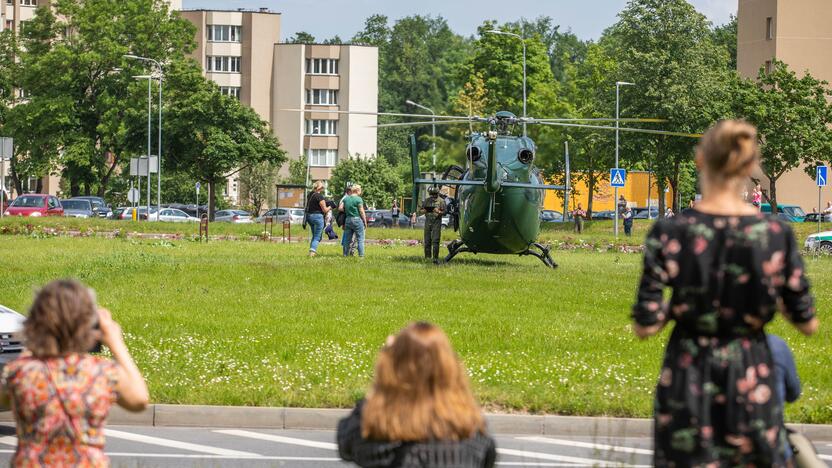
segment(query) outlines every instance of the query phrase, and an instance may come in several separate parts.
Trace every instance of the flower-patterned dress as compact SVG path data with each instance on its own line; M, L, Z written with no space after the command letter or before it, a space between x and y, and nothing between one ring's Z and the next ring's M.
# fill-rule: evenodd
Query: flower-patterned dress
M656 222L646 241L643 274L632 316L636 323L645 327L672 320L675 324L666 351L655 395L655 466L783 466L785 435L781 430L783 414L775 396L774 366L764 333L764 325L772 320L778 309L793 323L803 323L813 319L815 312L801 257L791 228L781 221L761 215L726 217L687 210L675 218ZM665 287L673 290L669 304L662 304Z
M15 418L18 443L12 462L13 466L27 467L46 466L71 466L94 467L109 466L109 459L104 453L104 425L112 403L116 400L117 364L111 360L86 354L73 354L63 357L39 359L25 352L21 357L7 364L3 371L0 382L10 397Z

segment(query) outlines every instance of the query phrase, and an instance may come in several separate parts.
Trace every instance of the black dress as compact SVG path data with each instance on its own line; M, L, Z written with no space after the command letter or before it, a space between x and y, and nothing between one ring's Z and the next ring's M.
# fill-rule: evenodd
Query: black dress
M806 323L815 315L802 260L790 227L781 221L760 215L733 217L718 216L687 210L677 217L657 222L646 240L643 275L632 315L635 322L643 326L654 325L667 319L676 322L666 350L655 398L655 465L660 466L684 466L714 464L718 466L782 466L785 434L780 430L783 418L775 393L774 367L763 329L779 309L793 323ZM663 305L663 291L668 286L672 291L671 303Z

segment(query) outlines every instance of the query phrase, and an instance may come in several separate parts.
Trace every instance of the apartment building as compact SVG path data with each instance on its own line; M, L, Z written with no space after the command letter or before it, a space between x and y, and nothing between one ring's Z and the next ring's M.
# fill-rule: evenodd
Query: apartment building
M770 67L774 59L787 63L791 69L800 75L808 71L814 78L832 82L832 15L832 2L828 0L738 0L738 72L744 77L757 78L760 69ZM814 179L801 167L782 176L777 183L778 202L798 205L808 212L818 204L818 194ZM822 204L832 200L832 191L828 188L822 191ZM768 180L763 174L757 174L764 190L768 191Z
M349 157L373 157L377 152L376 116L339 114L335 111L376 111L378 98L378 50L374 47L354 45L288 44L280 43L281 15L262 8L254 11L185 10L180 14L196 26L198 44L193 56L202 66L206 76L218 84L223 92L238 98L272 125L274 132L290 159L305 158L309 161L309 180L329 181L332 170L339 160ZM235 174L229 178L224 193L232 203L245 204L245 191ZM288 163L280 170L283 175L288 174ZM308 112L297 112L290 109L304 109Z

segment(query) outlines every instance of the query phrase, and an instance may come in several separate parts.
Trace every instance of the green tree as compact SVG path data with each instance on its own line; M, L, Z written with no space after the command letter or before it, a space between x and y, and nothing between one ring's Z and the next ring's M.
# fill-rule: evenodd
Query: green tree
M383 158L364 159L357 156L356 157L340 160L333 170L330 180L330 190L334 193L340 193L348 182L361 185L363 192L362 197L369 206L376 206L385 207L390 205L393 199L397 198L403 194L404 185L396 170Z
M307 183L308 165L307 156L301 155L296 158L288 160L289 165L288 170L289 174L281 179L281 182L287 184L304 185Z
M737 66L737 32L738 24L737 17L732 15L728 23L714 27L713 32L714 42L728 51L729 57L728 67L732 70L736 70Z
M241 169L239 178L242 190L243 197L249 199L253 208L253 211L258 217L265 204L267 206L275 203L276 186L278 178L277 173L279 167L270 161L262 161Z
M770 74L762 67L756 80L738 78L736 82L734 108L736 115L745 119L757 126L760 138L762 157L762 171L769 180L769 191L768 196L774 213L777 205L777 181L784 174L805 164L807 172L814 176L814 165L830 164L832 150L832 131L828 130L832 122L832 108L828 103L832 95L827 83L816 79L807 73L800 79L784 62L774 61Z
M312 44L316 42L315 37L311 34L307 32L303 31L299 31L292 36L287 40L288 43L305 44Z

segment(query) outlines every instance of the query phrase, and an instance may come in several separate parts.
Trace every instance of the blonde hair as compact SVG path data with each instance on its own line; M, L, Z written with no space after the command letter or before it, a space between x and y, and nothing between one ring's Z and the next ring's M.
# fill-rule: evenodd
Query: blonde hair
M704 167L710 177L719 180L729 180L750 175L753 168L759 162L760 154L756 128L747 122L740 120L724 120L719 122L705 133L701 139L697 149Z
M324 185L322 181L315 181L312 186L313 191L317 192L323 189L324 187Z
M438 326L419 321L402 329L392 343L382 349L376 361L375 379L362 411L361 434L366 439L408 441L441 440L463 440L485 430L485 423L480 409L471 391L466 371L454 352L446 335Z
M77 281L64 279L50 282L37 293L24 324L25 347L36 357L41 358L63 356L73 353L86 353L94 346L96 339L94 328L98 320L96 302L94 292Z
M351 193L360 195L362 193L362 189L361 185L355 184L351 186Z

